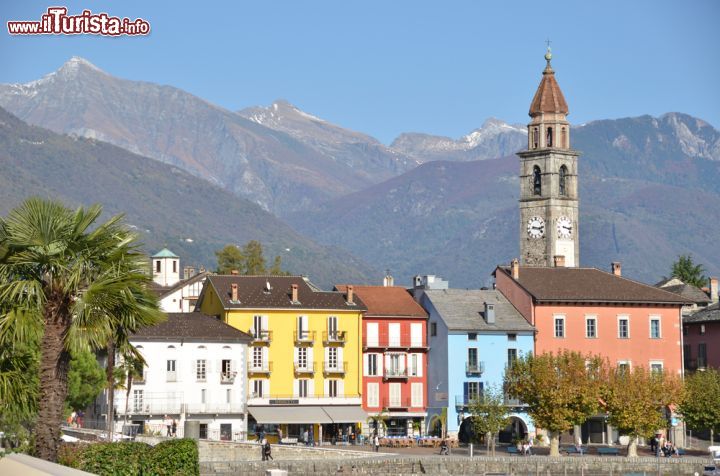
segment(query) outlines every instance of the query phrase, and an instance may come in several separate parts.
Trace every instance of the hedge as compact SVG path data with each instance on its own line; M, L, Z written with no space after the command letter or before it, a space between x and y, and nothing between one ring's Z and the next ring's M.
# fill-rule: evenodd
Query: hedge
M197 442L189 439L166 440L153 447L145 443L127 442L63 445L60 449L58 460L61 464L102 476L154 476L199 475L199 459Z

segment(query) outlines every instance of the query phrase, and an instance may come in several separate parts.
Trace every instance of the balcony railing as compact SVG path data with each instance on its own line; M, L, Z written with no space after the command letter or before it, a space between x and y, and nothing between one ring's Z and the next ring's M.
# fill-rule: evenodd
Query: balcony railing
M324 345L333 344L344 344L346 341L346 331L323 331L323 341Z
M315 371L315 362L308 362L302 363L298 362L294 362L294 370L296 374L307 373L314 373Z
M237 372L227 372L225 373L221 373L220 377L221 384L233 384L235 381L235 377L236 379Z
M333 362L323 361L323 370L325 374L345 374L347 371L347 362Z
M412 407L410 398L397 398L399 399L391 398L383 398L383 408L392 409L407 409Z
M368 349L376 348L379 349L427 349L427 344L426 339L423 335L421 339L418 339L413 340L410 334L402 334L398 336L381 335L374 339L370 338L366 335L363 336L363 348Z
M315 339L315 331L309 331L294 331L294 340L296 345L308 344L312 345Z
M385 380L392 379L408 379L408 368L386 367L383 376Z
M166 376L166 382L177 382L177 375L176 371L167 371Z
M480 374L484 373L484 371L485 367L484 362L466 362L466 374Z
M268 374L272 372L272 366L273 366L272 362L264 362L258 363L254 362L250 362L248 365L248 373L266 373Z
M256 344L265 343L270 343L272 340L272 330L255 330L251 332L252 336L252 343Z
M193 414L202 414L211 413L215 414L224 413L245 413L245 406L239 403L205 403L207 404L199 403L185 403L185 409L186 413Z

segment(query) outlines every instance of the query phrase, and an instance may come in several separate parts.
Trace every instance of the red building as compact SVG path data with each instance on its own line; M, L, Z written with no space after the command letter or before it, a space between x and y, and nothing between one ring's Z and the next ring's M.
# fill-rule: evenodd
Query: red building
M426 415L427 373L427 313L413 298L405 288L392 286L357 286L353 289L368 309L363 319L363 385L362 398L363 408L371 415L382 415L385 423L378 430L379 434L398 435L413 435L419 432L424 434L424 423ZM369 436L375 429L368 425L363 431ZM346 285L338 285L336 289L345 293Z
M684 318L684 348L685 368L691 371L705 369L709 367L720 369L720 304L716 302L706 308Z

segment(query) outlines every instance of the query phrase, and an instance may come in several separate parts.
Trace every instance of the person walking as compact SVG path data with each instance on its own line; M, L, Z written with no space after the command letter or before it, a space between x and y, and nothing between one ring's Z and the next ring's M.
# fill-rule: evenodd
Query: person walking
M307 429L305 429L303 433L303 440L306 446L309 446L310 443L309 438L309 433Z
M263 447L264 455L264 460L273 460L273 458L271 454L271 446L267 440L265 440L265 443Z
M167 414L166 416L165 414L164 420L164 424L166 427L166 436L169 437L172 435L172 421Z
M172 437L176 437L177 435L177 422L173 417L171 427L172 434Z
M375 433L373 439L373 443L375 452L379 452L379 448L380 444L378 435L379 434Z
M264 438L263 437L260 441L261 456L261 460L264 461L268 460L267 459L267 455L265 447L266 443L267 445L267 440Z
M443 439L440 446L440 455L448 455L449 453L449 449L448 444L446 439Z

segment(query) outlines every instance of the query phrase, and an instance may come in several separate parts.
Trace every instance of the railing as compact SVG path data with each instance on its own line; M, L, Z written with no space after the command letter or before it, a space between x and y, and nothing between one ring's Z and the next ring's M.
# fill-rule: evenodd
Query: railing
M475 400L481 398L481 395L455 395L455 403L456 411L461 411L466 408Z
M220 378L221 384L233 384L235 380L237 373L238 372L231 372L227 373L221 373Z
M177 382L177 372L175 371L167 371L166 376L166 382Z
M484 373L484 371L485 367L484 362L466 362L466 373L469 374L480 374Z
M296 344L313 344L315 337L315 331L294 331L294 340Z
M358 406L361 399L360 395L352 395L339 393L331 397L328 395L310 394L302 397L296 394L268 394L266 393L261 396L251 392L249 398L257 399L261 398L271 400L295 400L302 399L303 401L312 400L324 400L330 398L348 399L353 398L358 399ZM343 403L344 405L348 403Z
M407 368L386 367L383 376L385 380L392 379L408 379L408 372Z
M197 403L185 403L185 410L187 414L203 414L210 413L217 414L240 413L245 413L245 406L238 403L210 403L205 403L207 404Z
M273 364L272 362L265 362L259 363L249 362L248 365L248 373L271 373Z
M252 343L268 343L272 341L272 330L253 330L252 333Z
M323 370L325 374L337 373L341 373L343 374L347 372L347 362L338 362L332 363L324 360L323 366Z
M346 331L323 331L323 343L326 345L336 343L346 343Z
M304 363L294 362L294 369L295 373L314 373L315 371L315 362L306 362Z
M394 398L383 398L383 408L394 409L406 409L411 408L411 399L406 397L407 398L392 399Z
M385 349L396 348L409 349L413 348L420 349L427 349L427 344L426 339L423 335L419 340L417 339L413 340L411 334L402 334L398 336L381 335L374 339L369 338L367 335L363 335L363 347L367 349L370 348L380 348Z

